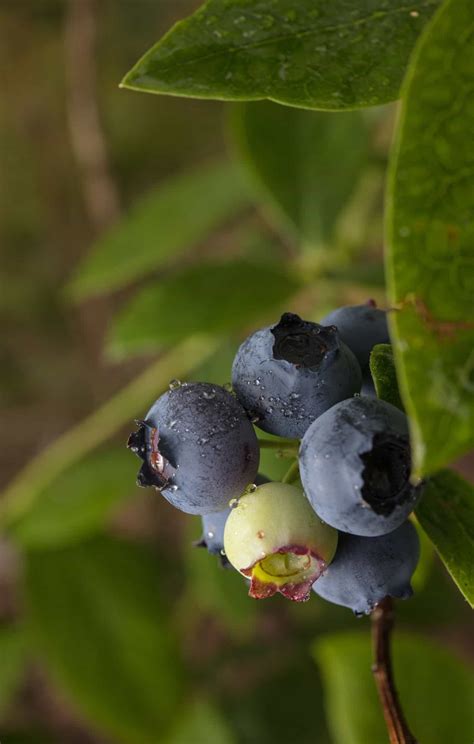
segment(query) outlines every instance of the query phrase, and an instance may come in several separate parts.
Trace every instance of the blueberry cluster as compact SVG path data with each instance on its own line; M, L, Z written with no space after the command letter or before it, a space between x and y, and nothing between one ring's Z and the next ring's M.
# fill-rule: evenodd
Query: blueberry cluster
M138 477L139 485L156 487L170 503L182 511L202 516L203 536L199 543L247 578L251 597L262 598L278 593L298 602L308 599L312 588L322 598L350 608L358 614L370 613L385 596L405 598L411 594L410 580L418 561L419 545L416 530L408 519L421 494L421 485L411 481L411 457L406 415L392 405L376 398L370 377L369 356L374 345L389 341L386 313L372 304L340 308L317 324L286 312L276 325L256 331L239 348L232 367L232 390L206 383L170 383L170 389L156 401L127 444L143 461ZM258 440L254 426L281 439L281 448L295 458L283 482L270 482L258 473L260 446L278 446L278 440Z

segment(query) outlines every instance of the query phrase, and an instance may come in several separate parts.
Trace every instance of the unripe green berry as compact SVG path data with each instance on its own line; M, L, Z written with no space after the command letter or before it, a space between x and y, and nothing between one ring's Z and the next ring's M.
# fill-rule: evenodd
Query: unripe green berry
M269 483L243 495L227 519L224 535L224 547L227 558L238 571L251 579L249 595L259 599L271 596L277 592L294 601L304 601L309 598L311 587L333 558L337 544L337 531L321 521L310 505L301 489L289 484Z

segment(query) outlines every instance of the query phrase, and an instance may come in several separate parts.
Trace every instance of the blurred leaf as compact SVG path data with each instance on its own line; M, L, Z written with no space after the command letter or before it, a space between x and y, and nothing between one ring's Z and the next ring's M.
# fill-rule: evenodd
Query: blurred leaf
M194 546L192 536L188 542L187 560L186 565L188 578L187 587L187 594L184 600L187 606L197 607L218 619L235 635L247 634L254 628L258 610L257 604L248 597L248 589L245 579L233 568L226 569L222 566L218 556L210 554L205 550ZM194 528L193 533L195 540L199 539L200 535L199 528ZM200 520L195 520L195 524L199 524Z
M180 664L171 633L166 624L164 604L160 600L159 568L152 552L124 542L102 538L60 550L28 553L25 574L26 596L32 632L45 661L53 676L85 716L98 727L126 744L156 744L176 709L180 692Z
M210 334L224 334L260 320L277 308L283 308L285 303L299 288L298 282L291 275L284 265L256 263L241 260L224 263L204 263L184 269L152 286L145 288L120 314L111 332L110 350L113 355L119 357L156 348L165 343L174 343L195 332L204 332Z
M0 628L0 715L4 715L7 711L18 688L24 674L27 658L27 643L23 629L15 626L3 625Z
M249 648L249 658L245 658L246 680L235 680L235 688L226 698L222 692L222 703L240 744L330 744L323 706L322 683L305 647L295 646L293 637L282 643L282 639L263 642L259 638L257 648ZM242 651L239 658L242 662Z
M411 729L419 742L426 744L445 744L449 742L470 742L474 727L474 710L472 703L474 692L474 675L456 656L438 645L418 636L403 635L394 637L393 659L396 683L402 705ZM315 643L313 653L322 671L326 693L326 705L329 722L335 744L380 744L387 741L387 733L371 670L372 658L369 637L358 633L341 633L326 636Z
M374 346L370 355L370 369L378 398L390 403L403 411L404 407L400 396L392 347L390 344L379 344Z
M266 98L295 106L333 110L379 104L397 98L409 54L422 27L436 5L433 0L413 0L408 5L401 0L360 0L356 3L343 0L269 0L210 0L191 17L179 23L140 60L124 79L122 85L132 89L198 98L216 98L222 100L254 100Z
M237 108L234 123L237 144L244 157L250 176L280 214L305 243L314 246L327 242L330 238L337 218L353 192L367 158L368 146L368 134L363 117L359 112L335 113L314 113L264 102L246 104Z
M118 288L144 276L203 240L224 221L233 217L251 202L244 184L239 168L231 162L200 166L192 172L176 176L139 200L130 211L110 232L100 239L77 272L70 286L71 293L77 298Z
M194 371L192 379L222 385L230 384L232 365L239 345L237 341L224 341L214 354Z
M113 507L123 501L134 492L137 468L136 460L124 448L97 452L73 466L60 476L40 494L30 510L10 529L10 534L15 541L23 547L31 548L56 547L79 541L85 537L99 531L106 521Z
M471 606L474 607L474 487L453 471L445 470L430 479L420 503L416 510L417 517L423 529L428 535L453 579Z
M182 713L173 733L165 740L165 744L236 744L236 740L226 720L217 708L211 703L204 701L198 701L190 706L187 710Z
M474 443L474 314L473 291L474 191L469 174L474 166L474 149L472 145L472 117L466 113L466 101L470 98L474 67L473 40L469 30L474 22L474 6L471 0L448 0L427 28L414 54L404 89L403 102L392 158L389 184L387 228L389 249L388 258L390 303L399 309L392 317L392 335L402 396L411 423L415 471L418 476L433 473L471 448Z

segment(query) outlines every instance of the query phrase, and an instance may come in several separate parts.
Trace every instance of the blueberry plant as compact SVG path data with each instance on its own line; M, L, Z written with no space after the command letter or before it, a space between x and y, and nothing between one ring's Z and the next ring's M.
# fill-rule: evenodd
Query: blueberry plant
M451 720L445 729L435 716L446 700L430 705L441 678L419 673L403 660L429 659L416 638L395 636L393 660L401 696L395 686L391 648L395 601L416 594L426 557L436 552L466 601L474 607L474 488L451 467L474 444L474 215L473 166L474 7L471 0L209 0L192 15L176 24L123 78L123 89L224 102L232 156L179 175L141 200L112 230L101 237L67 286L75 302L101 293L128 290L107 337L106 353L116 360L151 353L159 356L111 399L28 463L6 490L0 508L0 525L25 554L25 590L35 631L56 672L86 714L123 742L156 742L156 732L184 697L174 655L156 640L170 635L156 592L148 554L114 541L90 541L133 484L132 458L101 446L135 418L127 446L140 460L138 485L157 489L172 506L203 521L200 544L227 570L219 571L225 614L247 616L279 594L290 600L282 613L333 603L371 620L373 648L372 663L360 636L332 634L314 646L333 713L331 731L335 744L378 744L388 736L391 744L436 743L456 738ZM64 597L75 607L76 638L88 626L100 637L104 663L99 671L95 650L80 644L76 656L69 651L61 602L52 612L47 595ZM386 727L358 715L371 693L362 674L372 666ZM384 273L373 255L383 232ZM439 663L447 680L458 679L449 659ZM130 628L139 628L140 647L130 649ZM175 741L197 741L192 716L191 728ZM412 701L424 696L428 703L420 715ZM227 602L226 587L238 581L238 592ZM113 651L126 648L120 672ZM12 641L13 654L21 655L23 638ZM171 566L172 592L181 580ZM95 586L99 610L89 602ZM377 218L384 191L383 224ZM460 722L464 739L470 722Z

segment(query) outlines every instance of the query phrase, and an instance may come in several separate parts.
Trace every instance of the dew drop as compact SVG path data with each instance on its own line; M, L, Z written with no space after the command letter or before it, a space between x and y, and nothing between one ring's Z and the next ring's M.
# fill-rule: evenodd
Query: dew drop
M254 493L257 489L257 485L253 483L251 484L249 484L245 489L244 493L248 494L249 493Z
M170 391L176 390L182 386L182 382L178 379L173 379L170 381L168 386Z
M224 557L226 556L226 553L224 549L221 549L220 551L220 555Z
M216 390L214 389L210 390L212 391L207 391L203 392L203 396L202 397L207 400L211 400L215 398L216 394Z
M207 535L209 539L213 539L214 537L214 532L210 531L207 534Z
M231 509L236 509L239 503L239 499L237 498L232 498L229 502L228 504Z
M178 486L176 485L172 485L168 487L171 492L175 492L178 491Z

